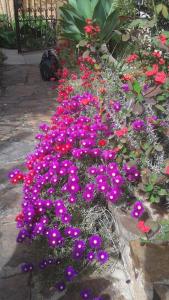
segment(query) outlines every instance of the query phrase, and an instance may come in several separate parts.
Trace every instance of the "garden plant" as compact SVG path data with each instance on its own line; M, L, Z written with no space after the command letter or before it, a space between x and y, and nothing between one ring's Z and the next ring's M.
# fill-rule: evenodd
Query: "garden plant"
M26 261L22 266L22 272L33 272L40 268L43 273L47 269L53 268L55 273L50 282L60 292L64 291L67 285L88 269L98 268L104 264L108 265L108 260L114 255L118 255L118 238L112 229L113 218L109 210L110 206L121 208L135 220L135 225L140 232L142 242L151 243L156 240L168 243L169 237L169 223L167 219L169 204L169 171L168 142L169 124L168 116L169 110L168 104L169 92L169 35L166 31L149 39L148 44L119 61L110 60L110 53L99 51L97 46L108 42L117 23L116 8L111 6L112 1L80 1L70 0L68 5L62 8L63 17L66 21L63 26L63 36L76 42L78 51L72 51L72 44L68 41L59 45L56 50L60 58L63 67L59 72L60 79L58 83L53 82L53 87L57 93L57 107L50 124L39 124L40 132L36 135L37 143L34 151L27 156L25 163L26 170L15 169L10 172L9 177L12 184L23 183L23 199L20 213L15 217L19 231L17 239L18 243L31 243L37 241L43 244L44 254L38 266ZM79 299L104 299L98 295L91 295L91 291L82 290ZM73 69L67 68L63 55L65 51L65 45L67 54L76 64ZM104 20L99 16L99 12L104 8ZM163 211L163 218L154 214Z

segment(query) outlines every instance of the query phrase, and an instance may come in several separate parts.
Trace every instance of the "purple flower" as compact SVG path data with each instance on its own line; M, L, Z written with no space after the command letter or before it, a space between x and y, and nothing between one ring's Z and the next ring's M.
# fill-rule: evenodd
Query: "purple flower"
M75 195L70 195L68 199L68 202L72 204L76 203L77 201L77 199Z
M82 252L85 250L86 246L85 241L83 240L76 240L74 244L74 249Z
M95 258L95 253L91 251L87 253L87 260L90 262L94 260Z
M115 101L114 103L113 101L113 109L117 112L119 112L121 109L121 105L119 101Z
M83 252L79 251L75 249L74 249L72 254L72 258L76 260L78 260L82 259L83 255Z
M25 273L33 271L33 267L34 269L33 264L29 263L25 263L21 265L21 270L24 274Z
M115 157L116 153L112 150L104 150L102 153L102 158L107 161L109 160L113 160Z
M39 264L39 268L41 269L45 269L48 265L48 261L45 259L43 259Z
M138 131L136 132L143 131L145 128L145 124L143 120L139 119L137 120L136 120L132 122L132 126L133 130Z
M138 218L139 218L143 215L144 211L144 207L142 202L140 201L136 201L135 203L132 211L131 214L132 217L137 219Z
M96 249L100 248L102 244L102 240L100 236L98 235L92 235L89 239L89 245L92 249Z
M123 177L120 175L118 175L112 178L112 183L117 186L119 186L119 187L123 185L125 181Z
M63 215L64 214L65 215L67 211L66 207L64 206L59 206L61 207L56 207L55 210L55 215L59 217Z
M98 250L97 257L98 261L102 264L106 263L109 258L109 256L107 252L102 250L100 250L99 252Z
M80 236L81 232L82 231L78 228L71 227L67 227L64 231L64 233L65 235L70 237L73 238L78 238Z
M127 93L128 92L130 91L129 85L126 83L125 82L122 86L122 90Z
M81 290L80 296L81 294L81 298L85 300L85 299L90 300L92 299L92 293L90 289L86 289L82 291Z
M92 166L88 168L87 172L91 175L97 175L97 170L98 172L97 167L93 166Z
M107 182L103 182L103 183L98 184L98 190L103 193L107 193L108 192L110 187L109 186Z
M80 188L78 184L78 183L75 182L73 183L68 184L68 191L71 193L77 193L78 192Z
M55 287L56 287L59 292L61 292L65 290L66 288L66 286L64 282L62 281L58 283L57 283Z
M73 267L72 266L68 266L67 268L66 266L65 272L64 272L66 280L70 281L74 279L74 278L77 274L77 273Z
M98 174L103 175L101 174L105 174L106 170L106 166L104 165L99 165L98 168Z
M112 189L108 192L106 196L108 201L112 202L113 203L117 202L121 196L122 194L122 193L121 189L117 186L116 186L112 188L110 188Z
M69 224L71 221L72 217L69 213L65 213L61 215L61 221L65 224Z
M93 200L94 196L94 192L92 191L86 191L83 193L83 197L86 202L91 202Z

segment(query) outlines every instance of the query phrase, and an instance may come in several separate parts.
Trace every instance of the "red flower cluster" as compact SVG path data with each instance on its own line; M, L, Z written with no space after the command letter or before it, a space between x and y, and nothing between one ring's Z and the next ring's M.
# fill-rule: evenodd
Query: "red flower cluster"
M128 128L125 127L120 130L116 130L114 133L116 136L121 137L126 134L128 133Z
M97 25L93 24L92 20L90 19L86 19L86 24L87 24L84 28L85 32L89 35L93 36L97 35L100 31L100 27Z
M162 35L158 35L160 36L158 37L162 44L165 45L167 40L166 36L164 34L160 34Z
M155 64L153 65L153 69L148 71L145 73L147 77L148 75L148 77L156 75L158 71L158 66L159 65Z
M138 229L143 233L147 233L152 229L148 226L146 226L144 221L139 221L137 225Z
M159 72L158 72L155 77L155 82L158 84L164 84L166 81L166 77L167 79L165 72L163 71Z
M134 53L130 55L126 60L127 63L130 63L138 59L138 55Z

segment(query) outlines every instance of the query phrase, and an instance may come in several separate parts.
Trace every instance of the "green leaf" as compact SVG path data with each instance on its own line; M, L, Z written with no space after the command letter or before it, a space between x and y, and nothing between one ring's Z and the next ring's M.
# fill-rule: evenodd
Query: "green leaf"
M112 1L113 0L101 0L103 6L106 14L108 16L115 10L118 8L119 3L118 2L120 1L116 0Z
M89 0L76 0L77 4L77 8L81 16L83 16L85 19L88 18L92 19L93 15L92 10L91 1Z
M95 7L93 15L93 20L94 18L99 25L102 30L105 22L105 21L107 18L104 8L101 1L98 1L97 5Z
M153 191L154 187L154 185L150 184L146 186L145 185L145 190L146 192L150 192Z
M118 13L119 12L115 11L113 12L112 12L106 20L102 29L101 36L102 41L103 41L107 43L112 37L115 29L117 29L120 22L119 19Z
M149 199L151 203L158 203L160 200L161 199L157 196L151 195L150 199Z
M141 87L138 81L134 81L133 86L133 90L138 94L140 94L142 89L141 88Z
M166 112L166 110L162 105L158 104L154 106L156 107L156 108L163 112Z
M157 182L158 178L157 174L152 174L149 178L149 183L150 181L153 185Z
M163 4L161 3L157 5L156 6L156 11L158 15L162 10L163 8Z
M159 190L158 195L163 196L167 195L168 194L166 190L164 189L160 189L160 192Z
M169 15L167 6L165 5L163 5L162 12L163 17L166 19L168 19L168 15Z

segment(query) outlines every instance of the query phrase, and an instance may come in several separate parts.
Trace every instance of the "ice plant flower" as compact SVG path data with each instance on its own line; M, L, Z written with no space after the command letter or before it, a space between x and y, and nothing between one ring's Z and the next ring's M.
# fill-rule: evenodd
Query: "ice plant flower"
M107 262L109 258L109 256L107 252L102 250L100 250L99 252L98 250L97 257L97 258L101 265L102 264L103 264Z
M135 203L132 211L131 214L132 217L137 219L141 217L143 215L144 211L144 207L142 202L140 201L136 201Z
M85 300L85 299L90 300L92 299L92 293L90 289L84 289L86 290L82 290L80 293L82 299Z
M100 236L98 235L92 235L89 239L88 241L89 243L90 248L95 249L96 249L100 248L102 244L102 240Z
M137 132L142 131L145 129L145 124L143 120L141 119L137 119L139 120L136 120L132 122L132 126L133 130Z

